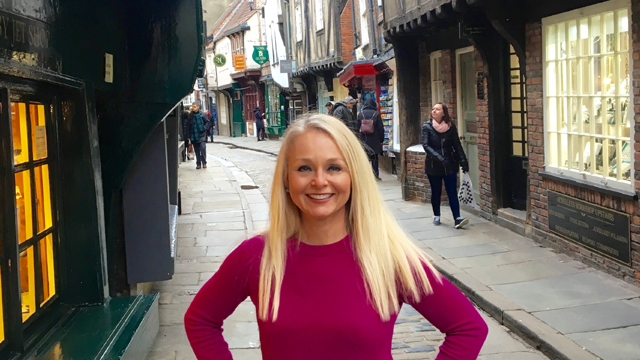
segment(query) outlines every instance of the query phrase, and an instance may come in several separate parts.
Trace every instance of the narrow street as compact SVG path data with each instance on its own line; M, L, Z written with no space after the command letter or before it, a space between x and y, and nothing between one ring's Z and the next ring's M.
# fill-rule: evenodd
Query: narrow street
M206 145L209 161L207 169L195 170L195 161L188 161L180 164L180 187L182 195L182 214L178 220L178 239L175 275L172 280L154 284L154 291L160 292L160 330L147 360L185 360L196 359L188 343L183 325L183 316L191 301L199 289L214 273L229 252L243 240L258 232L265 227L268 214L268 197L276 158L272 155L215 143ZM392 349L393 359L434 359L444 336L411 307L404 306L396 324ZM225 323L224 336L230 347L235 360L257 360L261 358L255 308L248 298ZM548 359L483 312L490 329L489 337L478 359L491 360L505 359L534 360ZM400 199L400 190L394 177L382 173L381 191L399 219L416 219L428 225L429 220L421 218L430 214L419 214L415 204L396 200ZM442 226L437 229L429 229L433 239L454 236L450 227ZM474 223L481 227L483 221L473 217ZM270 142L266 142L260 146L268 146Z

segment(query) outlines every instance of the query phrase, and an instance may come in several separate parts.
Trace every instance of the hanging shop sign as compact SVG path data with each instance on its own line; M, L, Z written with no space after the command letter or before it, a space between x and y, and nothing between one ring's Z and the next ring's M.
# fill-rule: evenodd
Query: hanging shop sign
M281 60L280 63L280 72L283 73L294 73L296 70L296 64L295 60Z
M246 64L246 58L244 54L237 54L233 55L233 61L234 69L237 71L244 71L247 69Z
M627 265L631 265L630 228L630 218L628 214L615 211L558 193L549 191L548 198L549 229L556 234L589 248L598 253Z
M223 67L226 63L226 57L222 54L216 54L213 60L215 66L218 67Z
M198 78L197 80L198 88L202 90L202 89L206 89L206 79L204 78Z
M269 54L267 48L267 46L254 46L254 50L252 56L253 59L257 64L262 65L268 61L269 61Z

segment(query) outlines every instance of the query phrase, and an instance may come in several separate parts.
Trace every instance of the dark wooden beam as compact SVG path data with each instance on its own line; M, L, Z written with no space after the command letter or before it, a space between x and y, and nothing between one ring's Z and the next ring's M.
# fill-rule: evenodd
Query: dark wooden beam
M466 0L468 5L473 6L478 6L482 5L483 1L481 0Z
M435 10L434 12L433 10L426 13L426 15L427 21L432 24L434 24L438 22L438 19L435 14Z
M436 17L440 19L446 20L451 18L453 14L453 11L451 7L451 4L443 4L445 5L438 6L435 10Z
M452 9L458 12L465 12L469 10L469 6L466 0L452 0Z
M420 27L426 27L428 26L428 22L427 17L426 15L421 15L417 20L419 28Z

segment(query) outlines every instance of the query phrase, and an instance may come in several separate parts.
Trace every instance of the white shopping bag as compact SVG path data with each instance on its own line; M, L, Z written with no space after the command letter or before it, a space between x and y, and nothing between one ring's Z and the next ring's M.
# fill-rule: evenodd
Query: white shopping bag
M477 205L473 196L473 190L472 183L470 177L468 173L464 173L462 181L458 195L458 199L460 203L471 207L477 210Z

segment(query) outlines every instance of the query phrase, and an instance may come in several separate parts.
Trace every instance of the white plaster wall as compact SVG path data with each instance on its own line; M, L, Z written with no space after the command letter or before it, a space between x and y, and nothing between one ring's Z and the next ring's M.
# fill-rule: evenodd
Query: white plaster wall
M217 86L219 87L227 85L232 83L232 80L230 76L233 70L233 61L231 53L231 46L229 38L225 37L216 43L214 51L215 54L223 54L226 58L226 64L222 67L215 67L215 74L217 81Z
M283 73L280 72L280 68L279 61L286 60L286 48L278 27L278 14L281 13L280 1L276 0L265 0L265 17L264 21L265 25L266 41L269 52L272 76L275 82L279 84L282 87L289 88L289 74Z

